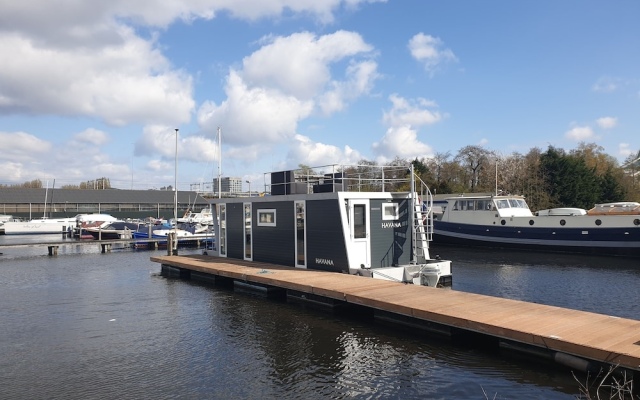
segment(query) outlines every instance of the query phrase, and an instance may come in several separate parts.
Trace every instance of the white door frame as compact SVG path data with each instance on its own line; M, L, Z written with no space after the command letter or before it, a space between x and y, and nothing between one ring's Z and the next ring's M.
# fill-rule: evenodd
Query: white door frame
M295 267L300 268L307 269L307 247L306 228L307 224L306 215L306 201L302 200L294 201L294 227ZM298 236L298 205L302 203L302 214L303 230L302 234L303 246L302 250L304 258L302 263L298 262L299 257Z
M350 265L357 269L363 266L366 268L371 268L370 223L370 199L349 199L348 202L350 240L349 247L349 253ZM356 221L356 210L361 211L365 215L359 215L359 221ZM363 226L357 222L364 222Z

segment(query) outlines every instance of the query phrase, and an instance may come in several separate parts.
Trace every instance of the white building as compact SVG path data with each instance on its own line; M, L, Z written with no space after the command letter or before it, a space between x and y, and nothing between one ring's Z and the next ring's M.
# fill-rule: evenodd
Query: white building
M237 177L221 177L221 193L242 193L242 179ZM218 191L218 179L214 177L213 184L213 191L216 192Z

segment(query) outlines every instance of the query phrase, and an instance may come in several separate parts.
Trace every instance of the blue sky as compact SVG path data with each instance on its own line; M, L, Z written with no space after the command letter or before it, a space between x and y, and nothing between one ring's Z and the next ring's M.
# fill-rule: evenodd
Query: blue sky
M178 188L195 189L217 176L217 127L222 131L222 175L242 178L259 188L266 172L305 165L352 164L362 159L384 163L396 158L411 159L449 152L453 155L465 145L480 145L504 155L552 145L569 151L582 142L595 143L620 161L640 148L640 2L631 0L609 2L568 0L561 1L289 0L75 1L67 0L0 1L0 184L12 184L38 179L58 187L106 176L115 187L146 189L174 185L175 128L179 128L178 143Z

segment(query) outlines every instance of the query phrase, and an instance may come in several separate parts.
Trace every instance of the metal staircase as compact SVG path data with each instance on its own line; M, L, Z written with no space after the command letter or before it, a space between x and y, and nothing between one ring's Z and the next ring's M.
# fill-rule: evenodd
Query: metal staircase
M432 240L433 230L433 197L428 187L417 175L413 174L412 187L412 197L411 201L413 210L412 227L413 232L412 239L412 248L413 252L412 259L412 264L425 264L430 259L428 242Z

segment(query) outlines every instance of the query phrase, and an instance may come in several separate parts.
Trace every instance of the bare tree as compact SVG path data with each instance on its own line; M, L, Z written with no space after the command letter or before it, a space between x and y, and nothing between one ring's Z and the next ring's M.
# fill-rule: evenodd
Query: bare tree
M466 146L460 149L454 160L464 168L467 174L466 179L468 183L469 187L472 192L476 190L477 186L481 183L480 178L480 173L482 169L487 167L492 153L480 146L473 145L471 146Z

